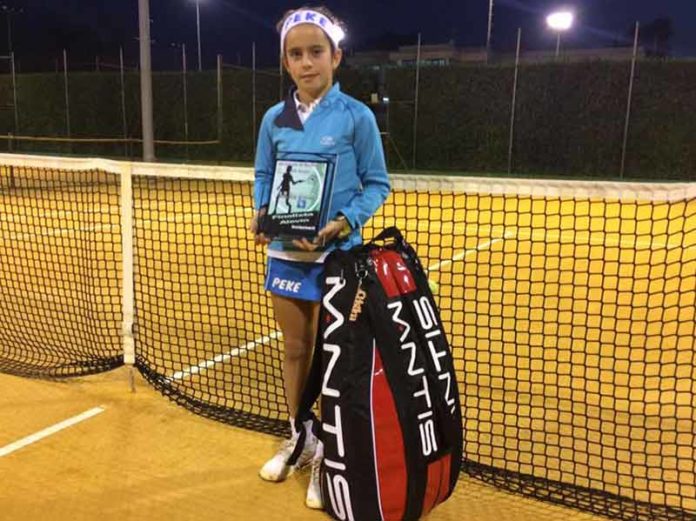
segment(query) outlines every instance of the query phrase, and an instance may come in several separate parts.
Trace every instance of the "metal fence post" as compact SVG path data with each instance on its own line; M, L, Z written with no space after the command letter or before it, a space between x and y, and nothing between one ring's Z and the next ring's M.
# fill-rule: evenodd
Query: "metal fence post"
M10 54L11 69L12 77L13 98L14 120L14 135L19 135L19 122L18 99L17 92L16 73L15 56L13 51Z
M69 99L68 67L67 62L67 53L66 49L63 49L63 61L64 83L65 96L66 124L67 137L70 139L71 135L70 106Z
M418 111L419 105L419 93L420 71L421 38L421 34L419 31L418 36L416 59L416 75L415 88L414 111L413 136L412 165L413 169L416 170L417 146Z
M486 50L486 63L490 63L491 46L492 30L493 18L493 14L494 0L489 0L488 21L487 29Z
M184 137L186 142L185 149L187 159L189 155L189 147L188 143L189 139L189 131L188 108L188 100L187 77L187 68L186 45L182 43L181 47L182 53L181 60L182 58L182 75L183 97Z
M632 55L631 70L629 84L628 96L623 139L620 173L620 179L623 179L625 171L625 165L627 149L628 136L629 132L631 111L635 72L637 57L637 51L639 35L639 22L636 21L634 37L633 56Z
M256 156L256 118L257 120L256 111L256 50L255 41L252 44L252 133L252 145L253 155Z
M518 27L516 54L514 76L512 99L511 107L510 128L508 156L508 167L507 172L511 175L512 167L513 148L514 140L514 132L516 112L516 103L518 79L519 64L520 60L521 37L522 29Z
M222 143L223 129L223 92L222 69L223 58L221 54L217 54L217 59L217 128L217 138L219 143Z
M121 104L122 126L124 142L124 157L128 157L129 153L129 145L127 141L128 137L127 115L125 89L125 79L124 62L123 49L121 45L119 48L120 74Z

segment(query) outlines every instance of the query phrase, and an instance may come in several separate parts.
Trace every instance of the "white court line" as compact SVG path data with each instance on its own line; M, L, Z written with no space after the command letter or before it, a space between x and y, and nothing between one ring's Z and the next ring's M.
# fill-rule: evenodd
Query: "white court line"
M466 257L471 254L488 248L497 243L514 236L511 232L505 232L503 237L490 240L479 245L472 249L467 249L456 255L451 259L436 263L429 267L427 271L436 271L445 266L449 265Z
M646 241L637 240L632 237L620 237L619 241L611 240L607 240L606 234L616 235L617 232L593 232L585 230L581 231L564 230L559 233L557 230L548 231L544 229L533 229L530 234L526 230L522 231L518 229L517 239L521 240L552 241L555 243L568 244L573 244L577 246L603 246L611 248L617 247L639 251L650 250L661 250L665 249L670 250L682 247L679 245L659 242L650 240ZM596 237L601 233L602 237Z
M0 448L0 457L6 456L18 450L69 427L70 427L97 415L104 412L104 408L100 406L89 410L28 436L10 444Z
M257 339L240 347L234 348L227 353L218 355L195 366L191 366L181 371L175 373L167 378L169 380L179 380L197 374L214 366L215 364L225 362L241 354L254 349L256 346L265 344L271 340L280 338L283 334L279 331L274 331L268 335Z

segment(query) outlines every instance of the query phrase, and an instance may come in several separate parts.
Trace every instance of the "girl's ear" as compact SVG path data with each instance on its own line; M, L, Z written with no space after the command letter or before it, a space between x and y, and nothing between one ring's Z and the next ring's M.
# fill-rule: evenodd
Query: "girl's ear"
M338 48L337 47L332 56L332 64L333 70L336 70L340 64L342 57L343 54L342 49Z

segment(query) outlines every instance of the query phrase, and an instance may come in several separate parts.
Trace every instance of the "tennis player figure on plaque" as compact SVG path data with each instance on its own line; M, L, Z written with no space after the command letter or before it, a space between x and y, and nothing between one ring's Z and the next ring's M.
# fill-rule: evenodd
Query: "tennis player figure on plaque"
M325 226L328 218L327 211L331 203L330 198L332 193L333 175L336 161L335 156L324 154L296 153L298 154L284 154L283 158L277 159L267 202L268 211L260 225L261 230L268 236L289 239L305 237L310 240L314 239L319 231Z

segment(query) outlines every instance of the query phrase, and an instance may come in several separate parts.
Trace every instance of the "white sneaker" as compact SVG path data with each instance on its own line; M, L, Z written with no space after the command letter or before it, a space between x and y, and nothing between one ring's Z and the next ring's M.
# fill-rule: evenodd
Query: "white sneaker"
M290 439L283 440L277 453L269 460L264 464L259 473L260 477L266 481L279 482L284 480L294 473L294 471L303 467L310 463L316 451L317 439L311 431L311 420L305 423L305 427L307 434L304 447L295 465L288 465L287 462L293 452L299 437L299 433L294 433Z
M321 464L323 460L323 443L318 441L315 454L312 460L311 467L311 474L306 497L306 507L313 509L323 509L323 502L321 490L321 473L320 475Z

